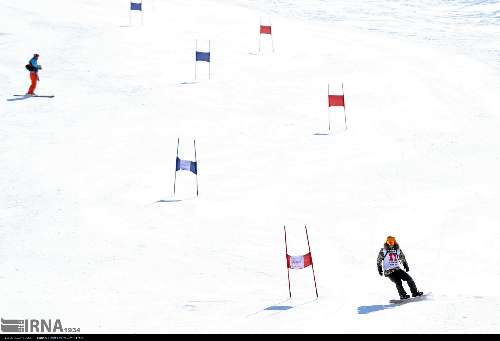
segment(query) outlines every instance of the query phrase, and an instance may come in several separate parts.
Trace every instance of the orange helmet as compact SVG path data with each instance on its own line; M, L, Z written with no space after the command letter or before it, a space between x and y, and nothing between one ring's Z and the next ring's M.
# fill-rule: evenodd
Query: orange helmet
M386 243L389 245L394 246L392 245L396 244L396 240L394 236L388 236L386 240Z

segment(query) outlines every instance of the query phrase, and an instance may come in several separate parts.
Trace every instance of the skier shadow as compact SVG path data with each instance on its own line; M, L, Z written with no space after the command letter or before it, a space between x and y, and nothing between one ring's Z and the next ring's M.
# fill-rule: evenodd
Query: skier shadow
M378 305L364 306L360 306L357 308L358 312L358 314L366 314L378 311L389 309L396 307L396 305L390 304L386 304L384 305Z
M313 135L318 136L328 136L332 134L328 133L324 133L316 132L318 133L314 133Z
M21 96L23 97L11 98L7 99L7 101L15 101L24 100L32 97L30 96Z
M196 84L199 82L193 81L184 81L186 82L182 82L179 84L184 85Z

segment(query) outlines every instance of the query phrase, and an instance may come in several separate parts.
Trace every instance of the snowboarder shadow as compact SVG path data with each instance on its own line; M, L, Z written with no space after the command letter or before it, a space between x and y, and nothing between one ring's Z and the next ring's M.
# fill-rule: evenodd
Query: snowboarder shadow
M360 306L357 308L358 314L366 314L370 313L387 309L391 309L397 306L393 304L387 304L385 305L378 305L364 306Z

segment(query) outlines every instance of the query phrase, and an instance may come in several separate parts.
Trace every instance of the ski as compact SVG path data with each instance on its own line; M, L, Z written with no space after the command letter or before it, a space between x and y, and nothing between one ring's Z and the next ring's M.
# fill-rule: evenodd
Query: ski
M24 97L39 97L52 98L56 96L54 95L24 95L16 94L13 96Z

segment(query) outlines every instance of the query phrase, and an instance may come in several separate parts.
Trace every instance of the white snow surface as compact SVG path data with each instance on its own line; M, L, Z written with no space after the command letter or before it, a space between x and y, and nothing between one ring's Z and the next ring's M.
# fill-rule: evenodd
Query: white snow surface
M345 9L342 19L309 11L309 1L274 1L267 7L261 2L198 0L144 1L143 25L140 12L129 13L129 0L25 0L16 2L1 0L0 24L0 257L0 314L3 319L60 319L64 327L79 327L82 333L382 333L467 333L500 333L500 213L498 201L500 190L500 82L498 1L468 1L476 6L446 10L447 1L427 0L411 7L407 1L391 1L387 11L380 10L388 1L337 1L331 13ZM393 283L377 274L376 257L388 234L395 236L405 254L418 289L432 293L428 299L395 307L388 304L398 294ZM315 294L312 268L290 271L292 296L289 300L284 235L286 224L289 255L302 255L308 252L305 230L307 226L319 298ZM29 78L24 66L35 52L42 68L36 94L55 94L54 99L12 97L27 92ZM185 171L174 172L178 137L180 159L193 160L195 139L199 193L196 197L196 175ZM333 94L345 93L347 130L342 107L327 108L327 86ZM207 51L210 39L210 80L207 63L198 61L195 81L195 49ZM259 22L265 23L272 22L274 54L270 35L262 35L259 54ZM464 27L442 19L451 12L454 18L475 18ZM420 39L409 32L438 32L439 39ZM468 40L477 43L478 49L463 48ZM392 10L398 19L384 25ZM487 26L480 18L483 12L491 19ZM333 128L328 132L329 114Z

